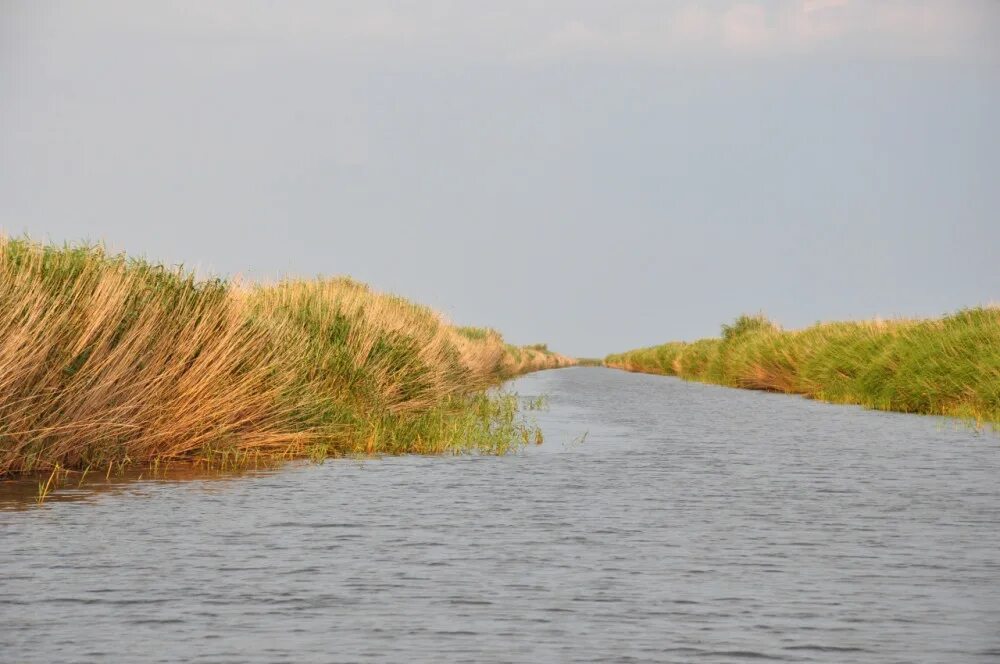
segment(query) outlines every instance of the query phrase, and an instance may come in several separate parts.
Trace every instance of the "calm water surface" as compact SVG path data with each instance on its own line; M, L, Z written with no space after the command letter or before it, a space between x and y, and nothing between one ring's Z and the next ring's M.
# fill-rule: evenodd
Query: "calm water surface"
M575 368L529 375L513 385L522 395L549 394L550 410L537 416L547 435L546 444L511 457L405 458L287 466L276 472L221 481L135 482L73 501L53 499L40 508L0 510L0 661L9 662L617 661L1000 662L1000 436L969 431L946 419L872 412L780 395L727 389L602 369Z

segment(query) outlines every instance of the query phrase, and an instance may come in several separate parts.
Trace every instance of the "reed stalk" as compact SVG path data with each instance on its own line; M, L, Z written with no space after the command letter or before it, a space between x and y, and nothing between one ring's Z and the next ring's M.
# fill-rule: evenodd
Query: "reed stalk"
M1000 425L1000 307L977 307L936 319L916 320L909 319L822 323L800 330L785 331L762 316L742 316L723 328L721 337L690 342L673 342L607 356L605 365L632 371L672 375L686 379L735 387L786 392L837 403L858 404L874 409L953 416L972 419L980 424Z
M469 450L504 452L525 426L507 397L486 397L483 391L513 374L571 364L571 359L545 350L508 346L495 331L456 327L431 310L348 279L290 280L271 285L244 284L222 279L198 279L190 272L108 253L99 246L46 246L22 239L0 238L0 475L50 469L108 468L181 459L228 466L259 462L261 455L281 458L338 456L352 454L442 453Z

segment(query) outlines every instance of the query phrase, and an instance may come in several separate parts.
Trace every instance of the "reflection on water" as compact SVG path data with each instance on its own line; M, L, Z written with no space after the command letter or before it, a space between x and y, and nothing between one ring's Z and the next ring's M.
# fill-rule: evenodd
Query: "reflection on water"
M187 463L172 463L153 468L104 469L108 471L72 471L61 473L40 472L0 481L0 511L38 508L53 503L94 500L106 493L127 493L132 496L143 496L149 486L160 484L189 483L193 480L205 480L200 486L206 490L213 490L214 483L276 472L276 468L252 468L236 471L225 471L197 466Z
M0 511L0 661L27 662L632 661L995 662L1000 654L1000 439L944 419L879 412L594 368L573 368L526 376L514 386L524 395L549 393L550 411L538 414L547 443L508 457L404 458L291 465L228 479L109 481L56 493L40 508ZM37 494L37 480L24 490L29 505Z

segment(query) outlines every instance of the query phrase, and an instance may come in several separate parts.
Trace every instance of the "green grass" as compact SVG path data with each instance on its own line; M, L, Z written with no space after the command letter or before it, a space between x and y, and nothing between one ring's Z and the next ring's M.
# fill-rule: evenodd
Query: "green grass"
M490 328L469 326L460 326L456 328L457 333L470 340L477 341L485 340L492 336L499 336L499 333Z
M608 366L736 387L788 392L837 403L859 404L875 409L956 416L996 425L1000 422L1000 308L970 308L939 319L821 323L799 331L784 331L762 316L742 316L722 329L722 337L689 342L674 342L608 356L604 361Z
M494 331L483 328L456 328L430 309L344 278L243 285L223 279L198 279L190 272L108 253L96 246L45 246L25 240L0 238L0 475L38 470L100 468L174 460L229 464L235 459L283 458L471 451L501 453L537 437L535 429L518 414L516 397L487 394L487 390L511 375L570 362L560 354L510 346Z

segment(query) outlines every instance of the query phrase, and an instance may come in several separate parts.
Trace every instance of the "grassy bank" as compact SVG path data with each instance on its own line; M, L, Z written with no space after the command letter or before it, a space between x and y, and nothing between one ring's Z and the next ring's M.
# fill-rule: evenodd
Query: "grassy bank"
M672 375L687 379L736 387L787 392L838 403L859 404L876 409L966 417L996 425L1000 422L1000 308L974 308L938 319L821 323L802 330L785 332L762 316L743 316L722 328L722 337L689 342L674 342L608 356L605 365L634 371Z
M201 280L182 270L107 254L97 247L46 247L22 240L0 239L0 475L55 467L88 468L175 459L322 457L349 454L440 453L472 449L498 453L533 434L519 417L514 398L487 396L484 390L515 374L573 363L569 359L543 348L514 348L492 330L454 327L429 309L347 279L283 282L273 285L245 285L219 279Z

